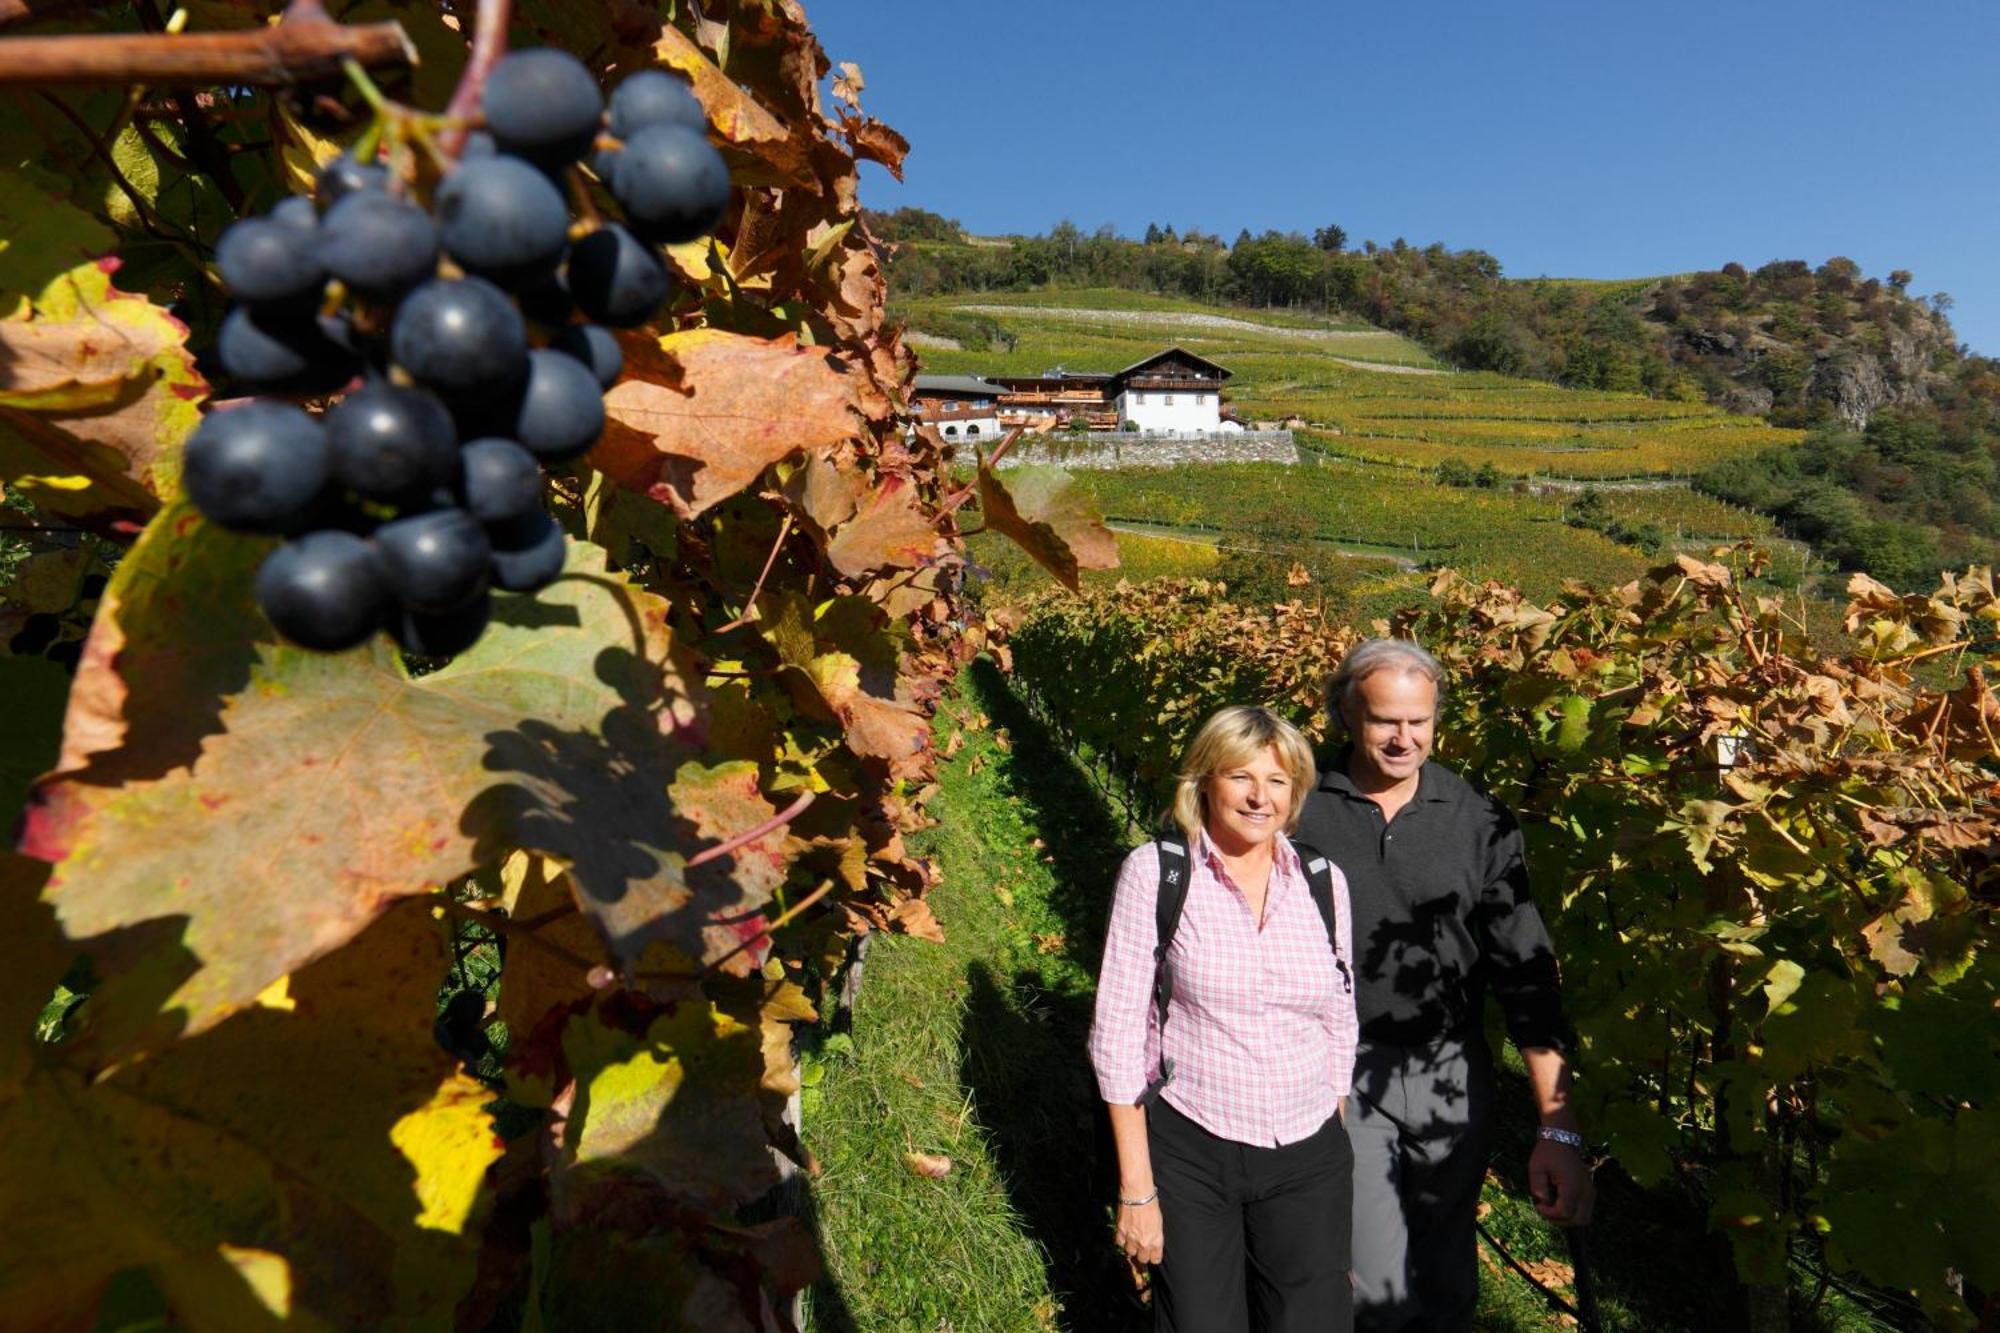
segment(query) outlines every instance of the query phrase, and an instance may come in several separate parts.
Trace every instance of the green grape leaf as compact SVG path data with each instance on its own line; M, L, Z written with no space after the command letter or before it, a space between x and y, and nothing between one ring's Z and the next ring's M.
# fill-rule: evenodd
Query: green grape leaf
M1965 1109L1951 1121L1936 1117L1916 1118L1880 1137L1844 1136L1833 1147L1819 1209L1827 1224L1830 1257L1886 1286L1917 1292L1930 1303L1949 1308L1955 1303L1946 1282L1949 1271L1957 1271L1968 1285L1990 1290L2000 1283L2000 1254L1990 1242L2000 1231L2000 1112ZM1949 1200L1947 1213L1940 1210L1939 1199Z
M655 345L628 339L625 377L605 395L607 426L589 461L621 485L669 505L685 518L697 515L755 483L765 469L796 452L831 448L860 430L852 385L822 350L709 329L668 334Z
M26 318L35 303L65 274L114 250L116 234L82 211L54 199L15 172L0 168L0 299L0 319Z
M726 1210L759 1196L778 1180L765 1121L766 1058L760 1029L703 1002L674 1004L641 1025L621 1026L597 1010L570 1020L561 1039L564 1059L575 1082L575 1094L561 1129L562 1158L556 1170L557 1205L602 1177L639 1173L689 1204Z
M1010 470L1004 482L999 473L982 465L978 474L979 503L987 525L1011 539L1067 587L1077 589L1080 569L1112 569L1118 565L1117 543L1103 522L1093 499L1062 470L1034 464Z
M194 1327L262 1328L288 1320L306 1328L409 1326L443 1320L471 1274L471 1250L464 1237L478 1202L481 1176L500 1151L485 1109L491 1093L455 1068L431 1036L434 997L447 960L443 941L425 903L392 910L345 947L266 990L253 1008L159 1056L102 1072L65 1061L67 1046L34 1056L25 1077L0 1087L0 1129L9 1144L10 1168L0 1176L0 1289L9 1292L9 1319L40 1327L33 1313L69 1309L119 1269L146 1267L178 1315ZM11 975L33 945L8 931L0 945L0 974Z
M0 712L0 827L11 827L33 780L54 766L61 738L61 721L70 678L57 663L38 657L0 657L0 696L7 704Z
M198 1033L249 1002L272 980L341 945L395 901L526 848L563 862L579 899L621 960L631 961L655 938L705 960L737 950L770 892L769 849L761 843L688 874L685 860L724 832L677 813L669 785L712 781L694 757L692 673L665 628L666 603L604 572L601 550L573 542L566 576L537 598L497 597L494 624L476 647L436 673L411 679L385 641L345 654L320 656L262 639L244 684L220 699L186 698L184 707L213 711L215 729L161 760L136 755L133 780L99 782L119 752L93 754L82 772L59 772L34 793L21 848L57 866L48 891L68 934L88 945L108 980L91 1004L121 1037L163 1038L178 1022ZM165 572L160 585L96 631L76 691L97 698L144 699L154 682L127 674L123 657L97 652L97 632L141 641L162 632L136 618L198 604L221 620L248 621L245 546L176 507L155 520L130 560ZM730 813L767 814L769 807L740 796Z

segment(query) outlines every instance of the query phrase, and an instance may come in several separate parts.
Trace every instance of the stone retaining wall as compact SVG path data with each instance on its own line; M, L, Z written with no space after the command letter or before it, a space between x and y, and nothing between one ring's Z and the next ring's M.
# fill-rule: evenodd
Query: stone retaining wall
M1053 464L1069 469L1106 469L1244 462L1298 463L1299 453L1291 430L1238 432L1210 435L1165 436L1125 432L1103 432L1084 435L1050 434L1023 436L1000 461L1000 470L1027 463Z

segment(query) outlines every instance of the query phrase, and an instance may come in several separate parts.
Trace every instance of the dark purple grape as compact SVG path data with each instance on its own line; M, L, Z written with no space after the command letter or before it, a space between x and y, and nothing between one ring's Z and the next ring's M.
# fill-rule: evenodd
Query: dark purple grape
M252 533L279 534L301 530L330 480L329 450L321 424L298 408L281 402L257 401L207 416L184 449L182 481L186 493L205 516L224 527Z
M443 612L431 613L403 609L390 612L387 629L403 652L422 657L448 657L466 651L478 641L490 621L491 607L490 597L483 591L463 605Z
M292 194L280 200L265 215L271 221L289 227L309 232L317 228L318 214L311 198Z
M502 150L528 159L546 168L571 164L586 152L599 131L604 107L595 78L576 57L552 47L510 53L493 68L483 88L482 106L487 127Z
M624 79L613 92L609 104L611 133L620 140L630 138L640 130L655 124L677 124L703 131L707 128L707 114L685 79L658 69L645 69L637 72Z
M255 580L255 597L269 620L285 638L302 647L325 652L343 651L367 640L381 625L389 600L369 542L346 531L313 531L279 547L266 558Z
M545 587L561 574L566 554L566 538L561 524L544 511L538 510L497 531L493 539L492 580L495 586L513 592L531 593Z
M324 282L325 272L316 255L312 233L269 218L245 218L231 225L221 236L216 249L217 266L228 291L240 301L266 304L315 300Z
M549 275L515 292L518 306L527 318L543 325L553 327L566 324L575 310L575 302L569 292L563 275L558 272Z
M499 150L493 136L485 130L472 130L468 134L459 156L461 162L489 158L495 155Z
M386 191L389 179L388 171L379 164L361 162L347 154L342 154L321 168L316 178L315 197L321 211L328 210L341 199L353 193Z
M633 327L652 319L671 294L671 281L667 269L654 250L614 223L600 228L573 245L567 269L567 286L579 309L593 321L615 327Z
M642 129L625 142L609 184L634 232L656 242L670 244L689 241L709 233L721 219L730 199L730 180L726 162L700 131L679 124L656 124Z
M374 536L386 585L401 605L409 609L435 613L458 607L485 590L491 549L483 528L472 515L459 508L445 508L385 523Z
M328 273L362 295L382 299L394 299L435 275L439 251L437 228L430 217L414 204L382 193L362 192L349 195L330 208L322 220L318 235L318 254Z
M553 272L568 241L569 212L561 194L539 170L516 157L498 156L463 163L437 192L436 209L440 236L447 253L466 270L512 288Z
M526 372L526 329L519 312L500 290L482 279L470 277L461 280L435 279L418 288L401 303L390 329L393 359L417 379L449 396L495 390L520 379Z
M461 474L459 492L465 509L487 526L515 521L525 515L540 512L542 492L542 471L536 458L512 439L484 438L471 441L461 450Z
M616 381L622 371L623 362L622 351L615 337L609 330L597 325L567 326L559 331L549 344L552 349L574 358L589 368L601 387L608 388Z
M604 421L602 389L591 370L573 357L548 349L537 349L528 353L529 371L521 389L511 434L523 447L544 463L563 462L587 452L602 432Z
M330 334L344 331L339 320L322 320L309 312L277 308L259 309L239 305L226 316L218 332L215 354L226 374L241 387L280 393L328 393L350 382L361 364L354 351Z
M347 395L324 419L336 479L361 497L390 504L409 505L425 502L434 490L451 487L457 479L459 460L456 429L448 409L433 394L420 390L376 382Z

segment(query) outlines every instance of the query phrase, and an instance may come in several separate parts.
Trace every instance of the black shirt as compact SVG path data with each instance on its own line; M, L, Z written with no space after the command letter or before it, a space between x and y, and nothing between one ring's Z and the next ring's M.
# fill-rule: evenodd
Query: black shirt
M1517 1046L1561 1048L1566 1044L1556 957L1545 925L1529 896L1520 828L1509 810L1449 770L1428 761L1420 771L1417 792L1392 820L1350 780L1344 751L1309 794L1298 831L1299 838L1330 857L1346 876L1353 906L1357 1009L1364 1041L1414 1047L1474 1035L1481 1023L1483 995L1489 988L1502 1008L1510 1037Z

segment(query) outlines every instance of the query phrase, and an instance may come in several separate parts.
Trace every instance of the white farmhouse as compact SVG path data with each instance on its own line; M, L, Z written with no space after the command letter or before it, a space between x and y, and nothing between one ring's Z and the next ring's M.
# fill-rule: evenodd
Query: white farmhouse
M1114 399L1120 426L1158 434L1215 434L1222 430L1222 384L1232 373L1215 363L1178 347L1171 347L1114 374L1108 395Z
M935 426L947 439L990 440L1001 434L998 403L1004 389L979 377L970 375L917 375L915 382L911 415L915 422Z

